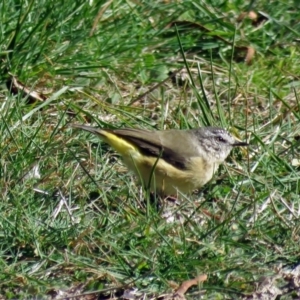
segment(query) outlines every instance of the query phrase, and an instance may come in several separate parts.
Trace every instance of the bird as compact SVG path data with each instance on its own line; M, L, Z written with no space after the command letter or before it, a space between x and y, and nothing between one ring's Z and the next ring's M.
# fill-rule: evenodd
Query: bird
M203 127L187 130L172 129L168 130L152 130L133 128L107 129L103 128L97 128L85 125L76 124L72 124L72 127L84 130L94 134L99 137L121 155L127 167L135 173L143 187L161 195L178 195L178 193L189 194L195 190L200 188L213 178L214 174L229 155L233 147L242 146L248 146L248 143L240 141L233 137L227 130L217 127Z

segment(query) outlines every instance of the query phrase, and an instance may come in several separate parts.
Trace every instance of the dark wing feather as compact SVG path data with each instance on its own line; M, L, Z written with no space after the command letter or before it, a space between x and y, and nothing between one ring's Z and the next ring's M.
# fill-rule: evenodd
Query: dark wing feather
M187 161L186 156L173 151L173 146L176 141L174 137L169 140L165 134L161 135L165 131L152 131L137 129L127 129L107 130L135 145L140 149L143 154L148 155L154 157L160 157L170 164L177 168L182 170L186 169Z

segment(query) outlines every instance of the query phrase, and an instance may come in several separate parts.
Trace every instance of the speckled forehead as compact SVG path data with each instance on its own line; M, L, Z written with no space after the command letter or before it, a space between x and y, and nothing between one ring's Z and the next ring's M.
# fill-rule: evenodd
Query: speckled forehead
M226 131L225 130L220 128L221 129L217 128L213 130L213 132L218 133L226 133Z
M214 128L211 128L211 131L216 134L225 134L229 136L231 135L228 133L229 132L221 128L216 128L218 127Z

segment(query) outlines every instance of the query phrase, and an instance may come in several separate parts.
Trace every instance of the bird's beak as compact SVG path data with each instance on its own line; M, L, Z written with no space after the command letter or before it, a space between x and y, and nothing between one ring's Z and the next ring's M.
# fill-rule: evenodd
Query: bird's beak
M236 140L232 145L233 146L249 146L249 144L248 143Z

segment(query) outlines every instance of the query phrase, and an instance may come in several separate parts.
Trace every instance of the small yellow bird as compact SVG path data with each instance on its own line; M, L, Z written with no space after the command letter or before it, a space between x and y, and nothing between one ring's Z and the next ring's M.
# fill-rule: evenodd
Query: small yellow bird
M122 129L99 129L89 126L73 124L72 127L83 129L99 136L122 156L125 163L129 169L133 170L144 187L163 195L175 195L179 192L186 194L201 187L209 181L218 168L222 164L234 146L247 146L247 143L238 141L224 129L216 127L206 127L189 130L175 130L153 131L141 129L126 128Z

